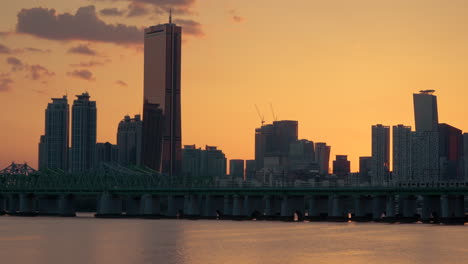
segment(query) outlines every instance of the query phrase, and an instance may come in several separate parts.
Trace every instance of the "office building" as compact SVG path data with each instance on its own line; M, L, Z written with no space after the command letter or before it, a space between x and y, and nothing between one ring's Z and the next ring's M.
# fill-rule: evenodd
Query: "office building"
M181 49L182 28L174 24L170 19L169 23L150 27L145 29L144 38L144 87L143 122L143 136L142 159L144 165L153 169L169 175L178 175L182 169L181 130Z
M372 162L372 157L360 157L359 160L359 183L362 184L370 184L371 180L370 174Z
M388 184L389 171L390 161L390 127L379 124L372 126L372 151L371 174L371 184L375 186L382 186Z
M141 160L142 136L143 123L139 114L132 118L128 115L119 123L117 135L118 157L118 163L124 166L134 165L138 165L138 166L142 164Z
M108 142L104 142L106 143L97 143L96 146L96 157L95 166L97 167L101 166L102 163L112 163L117 164L118 162L118 155L119 151L118 150L118 146L110 143Z
M253 180L255 176L256 172L256 161L254 160L246 160L245 163L245 180L250 181L248 180Z
M77 96L77 100L74 100L72 108L72 131L71 154L71 168L72 172L82 172L87 171L93 168L95 162L96 146L96 128L97 116L96 101L90 101L90 97L87 92Z
M45 133L41 139L39 154L39 168L42 169L46 168L55 169L60 169L66 171L68 170L69 125L69 105L66 95L61 98L52 98L52 103L49 103L45 112Z
M226 176L227 163L225 155L222 151L218 149L214 146L206 146L205 149L201 153L201 164L200 168L202 177L213 178L220 178Z
M417 94L413 94L414 110L415 122L416 132L427 132L431 131L436 133L438 129L438 117L437 98L432 94L436 91L432 90L424 90Z
M463 161L463 136L461 130L447 124L443 123L439 125L439 157L440 181L455 181L462 182L464 178L463 172L464 168Z
M393 127L393 163L392 182L396 184L409 181L411 178L412 170L411 166L412 142L412 137L411 126L398 125Z
M200 177L201 175L201 154L202 150L194 145L184 145L184 147L182 151L182 175L186 177Z
M231 178L237 178L244 179L244 160L238 159L232 159L234 160L230 160L229 165L230 174Z
M347 155L336 155L336 160L333 161L333 174L341 178L344 178L350 175L350 162L348 159Z
M319 166L319 174L322 175L328 175L329 173L329 167L330 157L331 147L326 144L327 143L320 142L315 144L315 161Z

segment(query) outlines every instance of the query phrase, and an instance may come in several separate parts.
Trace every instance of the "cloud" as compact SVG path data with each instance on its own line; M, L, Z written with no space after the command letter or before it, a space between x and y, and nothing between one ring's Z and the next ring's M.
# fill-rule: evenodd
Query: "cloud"
M55 9L40 8L22 9L18 14L18 20L15 32L27 34L42 38L56 40L82 40L104 42L109 42L119 44L142 44L143 38L143 30L133 26L129 26L122 24L108 24L96 16L96 8L92 6L80 7L74 15L69 13L58 14Z
M94 56L97 55L97 52L93 50L87 45L79 45L74 47L73 47L68 50L68 53L72 53L86 55Z
M21 71L23 68L23 63L18 58L14 57L8 57L6 61L7 61L7 64L11 66L11 71L15 72L17 71Z
M245 19L239 15L238 15L236 10L234 9L230 9L228 13L230 14L231 18L234 22L240 23L244 21Z
M11 89L11 85L15 82L10 78L9 74L1 73L0 74L0 92L5 92L10 90Z
M115 83L121 86L127 87L128 85L128 84L121 80L117 80Z
M0 54L11 54L12 52L12 50L6 46L1 44L0 45Z
M81 62L77 64L70 64L71 67L81 67L79 68L88 67L101 66L105 64L104 62L96 61L91 61L87 62Z
M150 13L146 5L137 2L133 2L135 3L131 3L128 7L128 10L127 17L131 17L142 16L148 15Z
M55 75L55 73L54 72L50 72L48 69L43 66L37 64L35 65L28 66L28 68L30 72L29 78L30 78L33 80L39 80L43 78L44 77L51 77Z
M124 15L125 11L124 10L120 10L116 8L104 8L99 11L100 14L104 16L120 16Z
M88 70L84 69L82 70L75 70L71 72L69 72L66 74L72 77L81 79L90 81L94 81L96 79L93 77L93 73Z
M45 53L50 53L51 51L50 49L46 49L46 50L36 48L28 47L23 50L32 52Z
M182 26L183 35L184 34L191 35L197 37L201 37L205 36L200 23L193 20L187 19L174 19L173 22Z

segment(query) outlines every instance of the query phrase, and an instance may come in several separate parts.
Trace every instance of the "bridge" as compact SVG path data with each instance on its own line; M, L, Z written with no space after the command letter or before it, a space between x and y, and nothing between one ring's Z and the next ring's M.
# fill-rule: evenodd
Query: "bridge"
M203 177L193 178L175 177L171 178L146 168L134 167L128 168L113 164L103 164L95 170L85 173L68 173L58 170L36 171L25 164L13 164L0 172L0 213L21 216L50 215L59 216L76 216L76 201L84 197L94 199L96 203L96 217L169 218L210 219L246 219L332 221L376 221L403 222L462 223L466 222L465 196L468 196L468 185L462 184L443 186L383 187L353 187L349 186L335 187L296 186L286 183L276 186L253 185L248 183L220 185L211 178Z

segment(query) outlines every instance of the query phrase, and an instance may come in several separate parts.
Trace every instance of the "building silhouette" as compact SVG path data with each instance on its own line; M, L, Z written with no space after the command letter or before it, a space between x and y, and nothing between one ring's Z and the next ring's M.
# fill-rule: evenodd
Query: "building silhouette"
M45 134L41 138L39 146L39 168L42 169L46 168L59 169L66 171L68 170L69 125L69 106L67 96L63 96L62 98L52 98L52 103L49 103L45 112Z
M392 181L396 184L403 182L407 182L411 180L412 170L411 162L412 148L412 135L411 126L398 125L393 127L393 164Z
M246 160L245 163L245 179L246 181L250 181L254 179L256 172L256 161L254 160Z
M360 157L359 160L359 183L362 184L370 184L371 180L370 174L372 162L372 157Z
M259 171L264 168L264 161L266 153L272 153L274 146L274 134L275 136L274 127L272 124L268 124L256 129L255 130L255 152L256 170Z
M108 142L104 142L106 143L97 143L96 146L96 157L95 166L99 166L103 163L117 163L118 161L118 153L119 153L117 145L112 144Z
M141 165L142 163L141 159L142 137L143 123L140 115L135 115L134 119L130 117L130 116L126 115L123 120L119 122L117 136L118 158L118 163L124 166L135 165Z
M229 161L229 166L230 176L233 178L237 178L244 179L244 160L238 159L233 159Z
M463 138L462 131L459 129L444 123L439 124L439 157L440 181L456 181L461 182L464 180L463 169L464 171L464 166L462 161L463 157Z
M201 174L203 177L214 178L220 178L226 176L227 162L226 158L224 153L215 146L206 146L205 149L201 153L201 164L200 168L201 170Z
M380 186L384 185L388 183L389 170L390 162L390 127L379 124L372 126L372 151L371 174L371 184L375 186Z
M319 142L315 144L315 161L319 166L319 174L322 175L328 175L329 173L330 154L331 150L331 146L327 146L327 144L323 142Z
M96 146L96 129L97 115L96 102L88 100L91 98L87 92L77 96L77 100L74 100L72 108L72 131L71 154L71 172L80 172L87 171L93 168L95 162Z
M336 158L334 162L333 160L333 174L339 177L340 178L344 178L350 175L350 162L347 155L336 155Z
M464 171L464 181L467 182L468 182L468 133L464 133L463 136L463 149L464 157L463 155Z
M182 151L182 174L187 177L200 177L201 175L201 154L202 150L194 145L184 145L184 147Z
M425 132L432 131L436 132L438 129L438 117L437 98L432 94L436 91L432 90L424 90L419 93L413 94L414 110L415 122L416 132Z
M181 66L181 43L182 31L181 27L176 25L169 21L169 23L150 27L145 29L144 38L144 87L143 122L143 138L142 157L144 165L153 169L169 175L176 175L180 173L182 168L181 129L181 92L180 88Z

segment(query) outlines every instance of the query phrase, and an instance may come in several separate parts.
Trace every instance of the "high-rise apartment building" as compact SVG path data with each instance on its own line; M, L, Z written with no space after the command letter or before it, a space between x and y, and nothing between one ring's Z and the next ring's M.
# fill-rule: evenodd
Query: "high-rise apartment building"
M214 146L206 146L204 151L202 151L201 156L201 164L200 168L202 177L214 178L218 178L226 176L227 163L225 155L222 151L218 149Z
M144 91L143 114L143 138L142 157L144 165L153 169L169 175L176 175L180 173L182 165L181 134L181 47L182 28L169 21L169 23L150 27L145 29L144 38Z
M439 124L439 157L440 181L455 181L462 182L464 178L463 172L464 166L462 161L463 157L463 140L462 131L459 129L444 123Z
M333 160L333 174L339 177L345 177L350 175L350 162L347 155L336 155L336 158L334 162Z
M96 146L96 139L97 115L96 102L88 100L91 98L87 92L77 96L77 100L74 100L72 108L72 122L71 167L72 172L81 172L89 170L93 168L95 162Z
M183 176L188 177L197 177L201 176L201 154L202 150L194 145L184 145L184 147L182 150L182 172Z
M463 155L464 171L464 181L467 182L468 182L468 133L464 133L463 136L463 149L464 157Z
M404 182L410 181L412 173L411 161L412 149L412 137L411 126L398 125L393 127L393 163L392 182L396 184Z
M315 161L319 166L319 174L322 175L328 175L329 173L330 154L331 150L331 146L327 146L327 144L322 142L320 142L315 144Z
M233 178L237 178L244 179L244 160L238 159L234 159L229 161L230 169L229 167L230 175Z
M359 183L362 184L370 184L371 180L370 174L372 163L372 157L360 157L359 160Z
M425 132L432 131L436 132L438 129L438 117L437 98L432 94L436 91L432 90L424 90L417 94L413 94L414 110L416 132Z
M248 180L253 180L255 176L256 172L256 161L254 160L246 160L245 163L245 180L250 181Z
M52 98L52 103L49 103L45 112L45 134L41 138L39 157L39 168L41 169L46 168L68 170L69 125L69 107L67 97L63 96L62 98Z
M372 126L372 151L371 174L371 184L375 186L382 186L388 183L389 170L390 162L390 127L379 124Z
M118 157L118 163L124 166L135 165L141 165L141 158L142 138L142 134L143 124L140 115L135 115L135 117L131 119L128 115L119 123L117 135Z
M106 143L97 143L96 146L96 153L95 158L96 156L95 166L99 166L103 163L117 163L118 161L118 147L115 145L108 142L104 142Z

